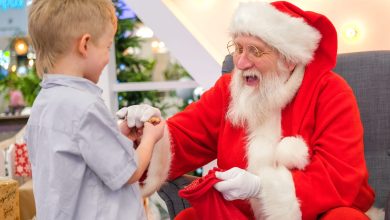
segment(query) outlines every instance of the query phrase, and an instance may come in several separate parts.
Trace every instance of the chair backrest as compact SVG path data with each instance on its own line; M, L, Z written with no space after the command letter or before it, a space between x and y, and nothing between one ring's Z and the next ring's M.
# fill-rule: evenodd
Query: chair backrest
M369 170L369 182L376 192L376 199L375 206L384 208L386 201L386 197L390 190L390 96L390 51L370 51L368 52L362 52L342 54L338 55L336 68L333 70L344 78L345 78L354 91L355 95L357 99L364 128L365 155L367 166Z
M223 73L221 74L231 73L234 68L234 64L232 55L228 54L230 55L226 55L223 62L221 72Z

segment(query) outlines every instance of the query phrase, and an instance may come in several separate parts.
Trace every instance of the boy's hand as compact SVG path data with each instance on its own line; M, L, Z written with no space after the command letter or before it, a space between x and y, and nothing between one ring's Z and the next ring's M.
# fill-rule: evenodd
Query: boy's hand
M143 132L142 130L143 135L142 139L146 138L149 139L149 138L155 143L157 142L163 137L165 124L165 120L160 119L162 120L158 123L152 124L148 122L145 122L144 125Z
M138 145L137 143L142 135L142 128L135 128L137 127L130 128L128 127L127 122L126 120L118 120L118 125L120 132L134 142L135 142L136 145Z
M117 121L118 127L120 131L123 135L128 136L130 134L131 130L128 126L127 123L127 121L125 120L121 120L121 119Z

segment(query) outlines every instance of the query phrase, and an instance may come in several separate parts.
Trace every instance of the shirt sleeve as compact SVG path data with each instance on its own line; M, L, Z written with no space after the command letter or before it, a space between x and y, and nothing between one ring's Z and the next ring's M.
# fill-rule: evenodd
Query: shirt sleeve
M171 138L172 152L173 156L169 173L169 178L173 179L186 173L194 170L215 159L217 155L217 150L218 140L224 116L223 112L226 107L226 87L228 83L228 79L226 76L220 78L215 85L201 96L200 100L188 106L184 111L177 114L168 120L167 122Z
M79 122L75 137L79 145L80 151L87 165L110 189L115 190L119 189L125 184L135 171L137 167L136 157L132 141L120 133L114 118L110 114L104 103L95 102L86 110Z

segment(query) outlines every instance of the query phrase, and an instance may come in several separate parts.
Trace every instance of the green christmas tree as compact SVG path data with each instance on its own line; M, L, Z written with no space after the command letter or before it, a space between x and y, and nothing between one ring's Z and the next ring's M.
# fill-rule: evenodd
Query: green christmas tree
M135 28L142 22L135 16L128 18L123 18L124 13L127 9L125 3L120 0L113 0L117 12L118 22L117 32L115 38L116 59L117 73L117 80L120 82L134 82L151 81L152 77L152 71L154 67L155 61L140 58L133 54L128 52L129 48L134 51L141 48L142 39L135 35ZM142 103L146 99L153 103L158 101L158 91L143 91L141 92L119 92L118 96L119 108L130 105Z
M0 95L4 95L5 99L9 101L9 91L14 90L18 90L22 92L23 96L26 106L32 106L33 103L41 88L39 84L41 81L36 72L35 62L31 67L28 63L27 53L23 55L13 56L7 55L10 57L12 65L6 70L2 69L5 74L6 75L0 74ZM15 41L24 37L16 36L11 39L6 53L11 54L16 52L11 48L15 48ZM27 71L22 74L18 74L17 70L20 66L24 66ZM13 64L16 68L12 68ZM27 37L25 40L28 42ZM33 51L28 51L29 53Z

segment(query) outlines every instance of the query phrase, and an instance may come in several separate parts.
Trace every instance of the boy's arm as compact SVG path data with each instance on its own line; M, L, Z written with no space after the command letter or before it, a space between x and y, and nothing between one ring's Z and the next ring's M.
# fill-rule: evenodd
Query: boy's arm
M134 143L123 135L119 133L118 127L104 103L99 99L91 104L81 115L80 119L74 122L75 126L73 131L74 135L74 140L78 145L78 150L80 153L88 168L92 170L102 182L112 190L118 190L125 184L137 169L138 165L136 155L136 151L133 149Z
M128 184L131 184L139 180L145 171L148 166L151 159L154 146L159 140L163 135L165 123L165 121L162 121L158 124L154 125L148 122L145 123L144 126L143 136L139 145L136 150L136 152L138 159L138 167L130 178L129 177Z
M142 139L141 143L140 144L137 148L136 150L136 154L138 158L138 167L130 178L127 183L131 184L139 180L146 169L150 161L154 147L155 143L152 139L148 138L150 139Z

